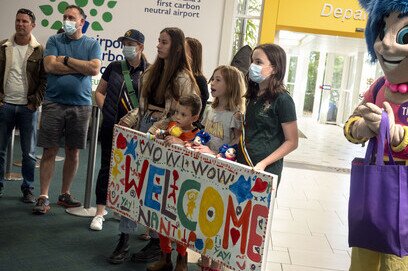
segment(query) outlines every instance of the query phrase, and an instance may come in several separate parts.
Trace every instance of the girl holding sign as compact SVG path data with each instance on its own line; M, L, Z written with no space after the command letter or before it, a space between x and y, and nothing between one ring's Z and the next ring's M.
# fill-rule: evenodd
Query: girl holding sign
M215 69L210 81L211 83L211 95L215 98L210 108L204 113L202 122L205 127L205 131L212 137L207 145L192 145L191 147L195 150L202 153L211 153L215 155L219 153L219 148L224 144L232 145L237 144L241 134L242 120L242 113L244 105L243 93L245 92L245 82L241 72L237 68L230 66L220 66ZM209 258L203 256L201 265L203 270L210 270L212 271L221 270L221 265L214 261L211 262Z
M251 56L252 62L250 66L247 78L248 87L245 97L247 100L247 105L244 122L244 127L237 156L237 161L251 166L256 170L263 170L279 176L278 181L279 182L283 166L283 157L297 148L298 144L298 134L295 107L293 100L285 88L283 81L285 75L286 61L286 55L283 49L279 46L275 44L264 44L256 47L253 51Z

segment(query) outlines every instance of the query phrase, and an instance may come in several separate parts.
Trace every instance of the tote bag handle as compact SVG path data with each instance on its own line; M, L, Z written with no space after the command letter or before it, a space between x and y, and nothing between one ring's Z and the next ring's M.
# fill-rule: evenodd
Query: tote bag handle
M394 159L393 159L390 141L389 123L389 119L387 113L383 110L379 130L379 134L375 137L371 138L368 145L365 158L365 165L369 165L373 159L376 155L375 164L378 165L384 165L383 157L384 155L384 147L387 143L388 151L389 164L395 165Z

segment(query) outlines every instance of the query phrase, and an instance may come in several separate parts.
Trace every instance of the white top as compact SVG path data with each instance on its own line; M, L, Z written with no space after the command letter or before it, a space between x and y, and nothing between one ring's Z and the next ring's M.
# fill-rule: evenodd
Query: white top
M26 56L28 45L22 46L15 44L14 43L13 48L12 63L8 79L5 83L5 87L4 92L5 95L4 100L5 102L15 104L19 104L23 105L28 103L27 98L27 88L25 83L24 85L24 79L23 75L25 71L23 70L26 66L24 62L27 61Z

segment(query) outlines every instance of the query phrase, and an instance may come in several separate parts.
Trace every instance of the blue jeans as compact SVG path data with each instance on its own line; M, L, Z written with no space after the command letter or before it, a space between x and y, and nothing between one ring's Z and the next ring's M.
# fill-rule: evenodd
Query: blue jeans
M20 135L20 142L22 154L22 167L21 172L24 179L20 189L33 188L35 166L36 162L35 151L37 131L36 127L37 125L38 112L30 110L24 105L16 105L5 103L0 108L0 185L3 185L5 169L5 161L8 142L10 141L11 135L14 127L18 127Z

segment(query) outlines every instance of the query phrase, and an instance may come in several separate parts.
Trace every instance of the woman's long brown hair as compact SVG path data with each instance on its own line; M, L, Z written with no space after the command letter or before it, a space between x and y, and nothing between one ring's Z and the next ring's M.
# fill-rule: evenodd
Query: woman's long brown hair
M181 92L175 84L175 79L180 72L186 72L194 84L196 82L193 75L186 55L185 44L185 37L183 32L181 29L174 27L169 27L162 30L160 33L167 33L171 39L171 45L168 57L166 61L167 65L165 67L165 60L160 58L157 56L155 61L152 65L148 72L146 82L142 87L142 95L147 98L151 92L155 93L154 100L159 104L164 103L166 99L170 97L178 100Z
M190 65L194 76L203 76L202 67L202 45L199 40L190 37L186 37L186 41L190 49L191 57Z

